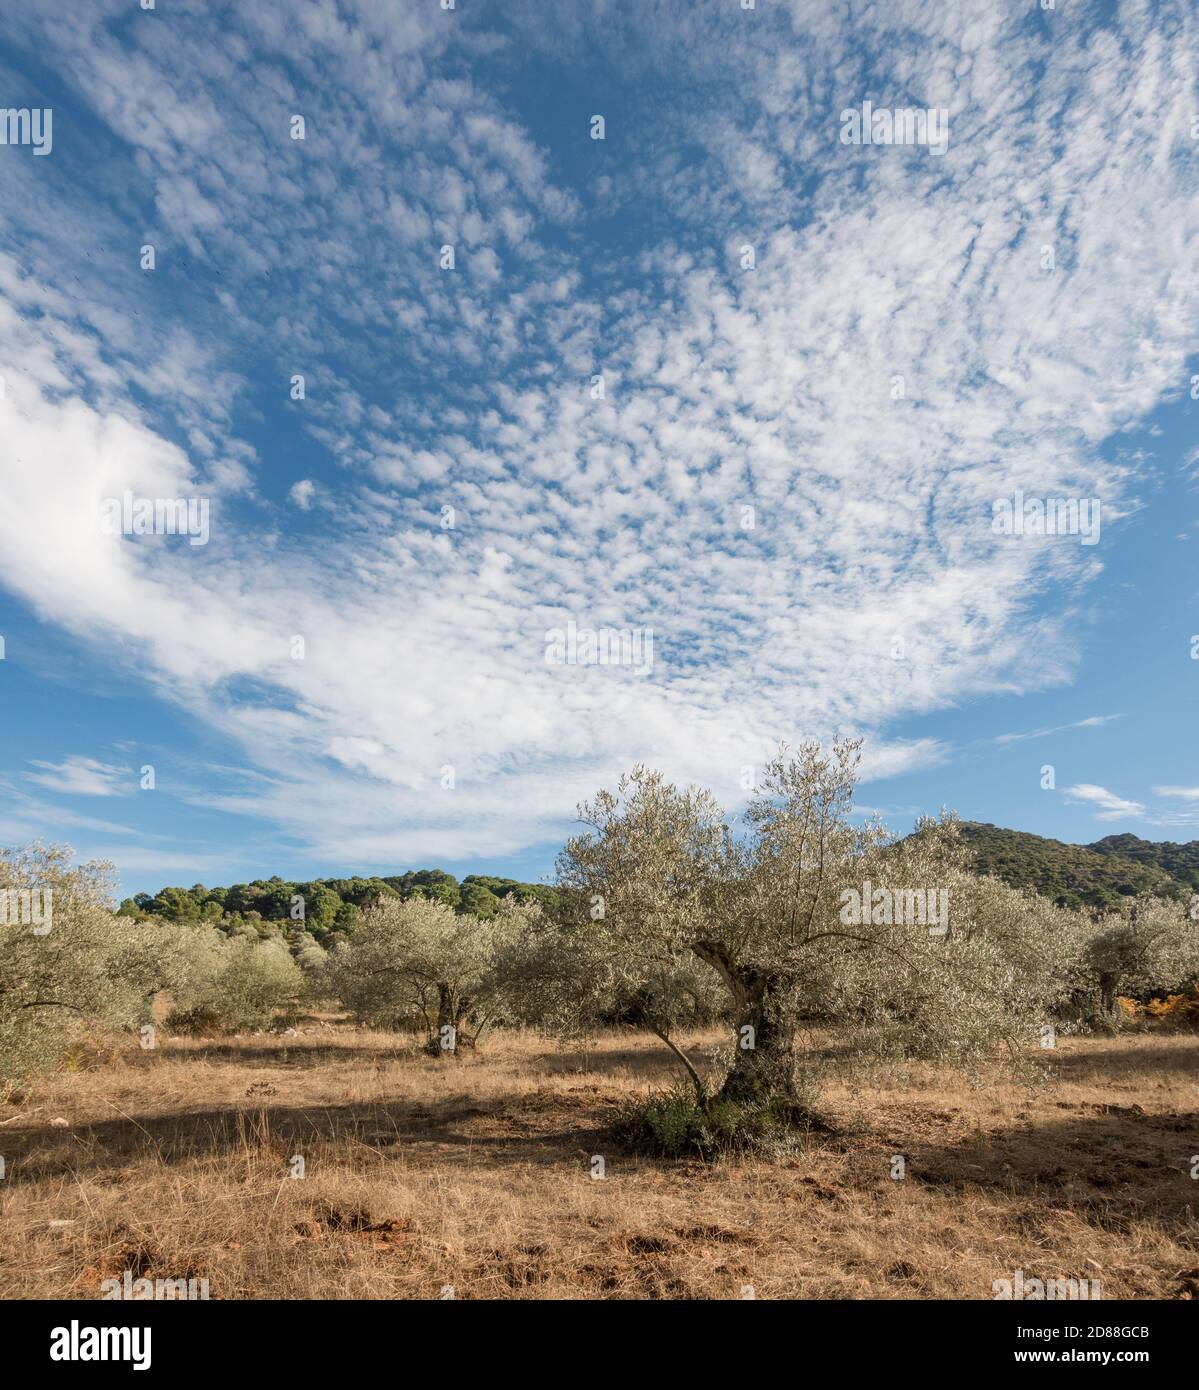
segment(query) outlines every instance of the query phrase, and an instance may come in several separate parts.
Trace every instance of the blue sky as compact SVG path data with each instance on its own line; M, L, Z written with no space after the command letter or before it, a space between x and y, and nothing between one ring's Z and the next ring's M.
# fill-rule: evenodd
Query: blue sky
M126 893L172 884L442 867L536 878L548 873L577 803L639 760L713 787L731 807L778 741L854 733L866 739L861 803L899 829L946 804L964 815L1080 842L1123 831L1174 840L1199 836L1196 754L1199 494L1199 92L1199 18L1187 3L948 6L757 3L541 5L301 0L294 4L103 1L70 8L46 1L4 16L0 107L52 110L52 149L0 144L0 784L0 843L53 839L116 863ZM996 535L994 505L1023 496L1100 500L1100 537ZM947 112L948 146L844 143L842 113L863 104ZM653 630L651 669L547 662L547 634L566 628ZM107 499L203 499L207 537L110 534L100 522Z

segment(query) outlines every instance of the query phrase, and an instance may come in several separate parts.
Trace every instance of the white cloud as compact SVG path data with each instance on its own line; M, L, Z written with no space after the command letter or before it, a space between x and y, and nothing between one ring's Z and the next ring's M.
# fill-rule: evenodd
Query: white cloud
M66 795L111 796L131 795L136 785L132 769L125 766L108 764L86 756L74 755L57 764L40 760L30 760L31 764L43 770L37 773L25 773L26 780L46 790Z
M1102 820L1114 820L1126 818L1144 818L1146 808L1141 803L1123 798L1103 787L1095 784L1077 784L1064 789L1064 795L1072 801L1089 804L1098 808L1095 813L1096 818Z
M1077 728L1101 727L1108 723L1125 717L1122 713L1102 716L1092 716L1072 723L1019 732L1013 732L997 736L994 740L998 745L1043 737Z
M289 491L289 497L301 510L306 511L310 509L316 490L315 485L312 480L304 479L296 482Z
M1064 23L1049 46L1008 17L909 4L888 9L884 33L817 6L769 17L771 43L751 42L732 19L622 17L612 38L638 65L727 63L738 73L736 110L687 101L672 122L607 164L595 207L632 206L643 245L597 260L589 243L587 187L567 188L560 165L462 63L490 40L431 9L385 20L376 5L309 3L299 26L254 3L225 31L185 26L172 44L123 44L105 26L37 6L14 22L94 107L98 140L135 148L137 190L157 211L166 255L190 256L205 290L181 322L167 299L106 261L79 283L74 268L128 234L58 185L31 186L33 162L4 162L21 257L0 255L0 337L11 359L0 437L18 464L0 482L0 579L48 621L127 660L208 725L235 738L264 779L256 790L212 803L265 816L323 856L367 860L505 852L558 837L576 801L641 758L738 799L743 767L762 763L778 739L856 731L870 735L868 771L879 777L948 757L942 742L896 740L893 723L987 691L1019 692L1067 680L1076 658L1071 613L1099 564L1089 548L991 535L991 501L1022 487L1029 495L1101 496L1105 519L1126 505L1130 476L1097 447L1177 388L1199 317L1199 216L1187 130L1196 27L1183 5L1129 6L1112 31ZM288 494L328 544L264 525L256 504L267 462L237 432L249 363L277 384L303 366L308 392L298 419L338 466L336 488L306 477ZM952 106L949 154L840 147L835 112L869 91L867 55L891 81ZM94 523L100 500L128 488L149 495L213 494L212 541L203 551L103 537ZM652 674L546 665L545 631L566 622L655 629ZM320 95L303 149L286 140L281 113ZM1111 817L1144 809L1086 783L1072 790ZM582 17L536 38L566 48L589 40ZM459 251L453 275L436 268L443 239ZM1046 237L1060 243L1053 275L1039 268ZM751 272L728 249L754 246ZM669 149L701 152L672 170ZM261 81L241 81L248 51Z

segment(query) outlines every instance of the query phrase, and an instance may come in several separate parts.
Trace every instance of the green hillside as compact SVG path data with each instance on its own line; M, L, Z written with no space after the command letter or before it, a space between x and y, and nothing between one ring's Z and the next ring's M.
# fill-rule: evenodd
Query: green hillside
M1148 841L1127 833L1105 837L1088 847L1106 854L1113 854L1145 864L1155 865L1177 880L1193 889L1199 889L1199 840L1185 843Z
M182 922L210 922L226 930L249 925L261 932L302 926L317 937L352 931L363 908L390 896L405 899L416 896L440 900L457 911L483 918L494 917L503 898L510 896L552 907L557 894L552 887L485 875L468 875L461 881L440 869L425 869L400 875L289 881L278 877L225 887L165 887L155 895L142 893L121 902L121 914L136 917L154 916ZM302 900L303 917L297 918L297 903Z
M1188 845L1155 844L1129 835L1112 836L1093 845L1075 845L985 823L961 822L962 835L974 854L974 868L1017 887L1027 887L1067 907L1106 907L1116 905L1121 898L1143 894L1177 897L1189 895L1194 880L1169 871L1165 863L1184 865L1186 851L1199 863L1199 841ZM1152 851L1183 851L1178 855L1154 855Z

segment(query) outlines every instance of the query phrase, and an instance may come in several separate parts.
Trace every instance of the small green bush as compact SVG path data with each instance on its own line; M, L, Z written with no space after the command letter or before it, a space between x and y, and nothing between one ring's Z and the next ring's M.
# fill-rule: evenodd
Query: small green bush
M697 1157L706 1159L725 1154L775 1152L793 1150L807 1134L828 1131L828 1126L806 1099L785 1102L776 1097L750 1105L714 1096L701 1105L690 1087L681 1086L648 1099L631 1102L624 1108L612 1129L616 1140L636 1152L668 1158Z

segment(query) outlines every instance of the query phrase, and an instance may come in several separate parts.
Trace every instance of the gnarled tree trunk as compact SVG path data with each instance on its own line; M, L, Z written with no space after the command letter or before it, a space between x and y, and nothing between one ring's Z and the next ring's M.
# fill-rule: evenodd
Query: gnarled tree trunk
M780 982L763 971L736 965L719 943L702 943L694 947L695 953L719 973L732 994L736 1024L736 1049L734 1063L717 1097L740 1104L760 1104L774 1100L791 1106L800 1103L796 1079L795 1021L786 1006Z
M759 1104L771 1101L796 1104L799 1100L796 1080L795 1026L768 979L753 975L743 981L743 1001L738 1011L735 1061L719 1093L721 1098L743 1104Z

